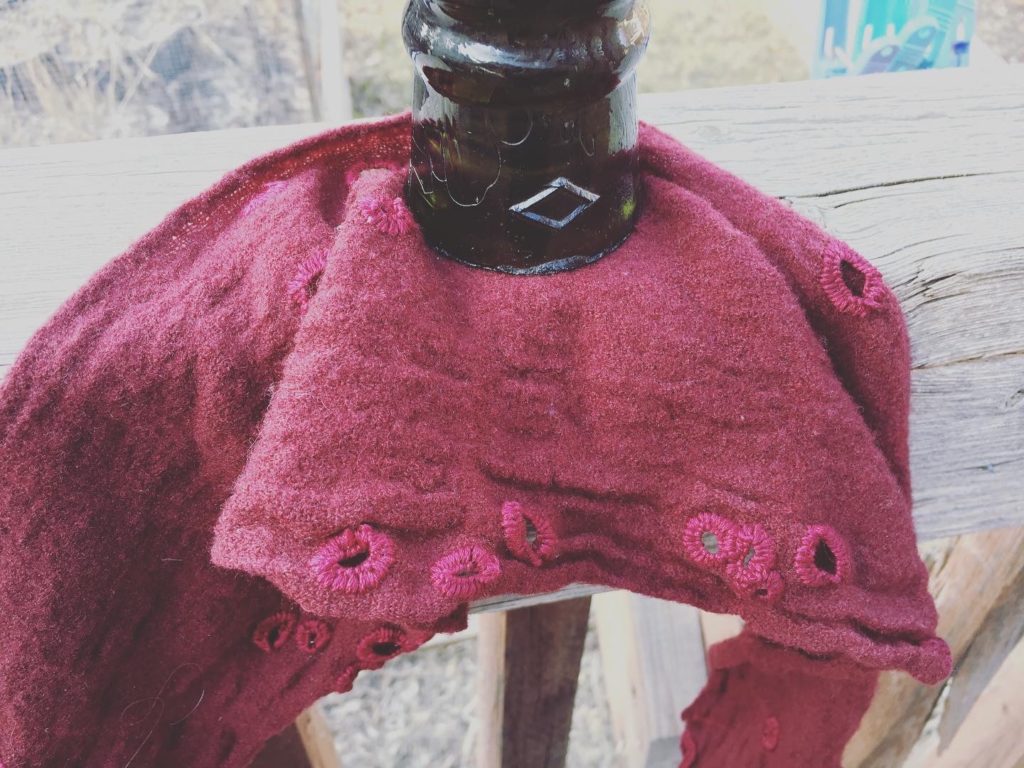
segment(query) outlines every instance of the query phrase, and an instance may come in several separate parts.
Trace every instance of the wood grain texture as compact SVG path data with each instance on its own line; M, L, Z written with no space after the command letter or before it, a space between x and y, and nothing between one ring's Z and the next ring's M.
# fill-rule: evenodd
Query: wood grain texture
M991 531L965 536L935 547L929 555L931 578L930 588L938 609L940 618L938 632L950 645L955 663L953 679L944 686L926 687L902 673L884 673L876 696L857 733L848 745L844 758L845 768L874 768L878 766L902 766L921 737L930 719L942 716L938 706L944 703L956 688L961 664L967 655L976 636L1006 599L1008 585L1012 585L1024 566L1024 527L1005 531Z
M940 744L938 730L934 728L926 728L924 736L915 747L902 768L1020 768L1019 763L1024 757L1024 740L1020 737L1024 724L1024 687L1020 682L1024 677L1024 644L1020 644L1007 658L974 707L951 743L944 746ZM930 726L936 721L933 716Z
M315 704L304 711L295 722L295 728L304 747L308 761L309 768L342 768L341 760L334 747L333 738L325 716L322 711L319 704Z
M768 193L787 200L877 263L903 302L914 346L912 459L918 533L925 539L1024 522L1024 314L1024 219L1017 210L1024 186L1024 68L1011 66L981 77L969 70L925 72L644 96L640 115ZM288 126L0 151L0 214L8 225L0 230L0 376L33 332L95 270L156 224L163 215L248 158L322 129L323 125Z
M481 617L478 644L479 663L480 725L478 764L480 768L564 768L580 664L587 632L590 598L584 597L555 604L547 604Z
M626 768L677 768L681 759L679 744L681 729L679 714L702 689L707 679L700 612L691 606L658 600L621 591L598 595L593 601L594 613L608 703L617 742L621 744Z
M982 695L1011 652L1019 645L1024 633L1024 570L1021 570L1001 591L996 603L988 614L959 662L945 702L938 728L941 749L945 749L954 739Z

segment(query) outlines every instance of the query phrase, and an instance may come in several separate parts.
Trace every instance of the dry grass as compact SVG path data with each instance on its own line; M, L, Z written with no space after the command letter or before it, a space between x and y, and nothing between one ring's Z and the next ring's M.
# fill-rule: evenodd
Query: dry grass
M24 145L311 120L312 108L301 58L299 23L291 4L265 0L87 0L56 2L49 0L0 0L0 145Z
M314 0L0 0L0 145L22 145L314 120L315 73L307 72L304 55L304 33L301 8L315 6ZM655 32L640 71L641 90L656 91L797 79L806 75L798 55L761 12L768 0L650 0ZM406 0L339 0L343 13L346 67L351 79L355 115L376 115L404 109L410 101L411 66L400 38L400 19ZM982 0L977 30L995 51L1009 60L1024 60L1024 0Z
M726 13L720 0L648 0L653 20L652 42L641 66L639 77L642 92L800 79L807 75L798 55L762 12L760 0L733 0ZM411 65L400 37L400 22L405 0L344 0L346 28L345 43L346 66L352 77L354 110L357 115L376 115L405 108L410 100Z

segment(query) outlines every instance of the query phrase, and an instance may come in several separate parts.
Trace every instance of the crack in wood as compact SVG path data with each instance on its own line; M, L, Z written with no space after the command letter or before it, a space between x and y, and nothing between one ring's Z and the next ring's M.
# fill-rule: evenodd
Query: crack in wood
M831 197L849 193L869 190L903 186L938 181L945 181L969 178L998 176L1024 173L1024 169L1012 169L1008 170L952 174L921 177L884 182L880 182L807 195L790 195L782 197L792 200L801 200Z

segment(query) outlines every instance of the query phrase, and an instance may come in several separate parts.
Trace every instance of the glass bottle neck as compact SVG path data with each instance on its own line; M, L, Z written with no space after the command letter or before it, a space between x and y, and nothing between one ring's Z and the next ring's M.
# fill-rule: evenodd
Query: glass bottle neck
M412 154L405 196L428 242L442 254L468 264L513 273L546 273L586 264L615 249L631 232L641 205L638 166L635 68L649 40L649 22L644 0L605 1L527 0L538 8L524 13L522 0L410 0L405 17L404 38L416 67L413 104Z

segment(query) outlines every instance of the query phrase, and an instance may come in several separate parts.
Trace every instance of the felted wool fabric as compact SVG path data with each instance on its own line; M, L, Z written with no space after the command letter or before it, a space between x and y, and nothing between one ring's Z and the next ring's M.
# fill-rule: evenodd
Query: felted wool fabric
M460 627L470 601L498 594L547 592L577 581L608 585L743 616L745 635L712 652L709 687L685 713L684 764L706 766L833 766L870 700L878 670L897 668L931 684L947 676L950 663L914 544L907 460L908 344L899 307L874 268L843 244L644 123L639 133L645 202L635 233L613 253L585 268L546 277L510 277L446 261L427 247L401 198L411 127L409 112L329 132L249 163L179 210L96 276L32 339L0 391L0 758L5 766L247 766L262 744L315 699L422 643L431 633Z

